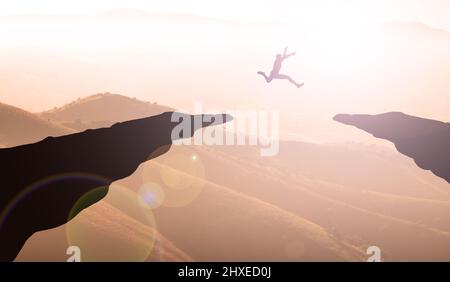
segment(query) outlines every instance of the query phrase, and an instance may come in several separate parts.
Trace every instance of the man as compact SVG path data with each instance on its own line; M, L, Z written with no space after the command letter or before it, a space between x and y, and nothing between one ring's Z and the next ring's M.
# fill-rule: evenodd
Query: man
M285 47L283 55L279 54L276 57L276 59L274 63L273 68L269 76L267 76L264 72L260 71L256 74L262 75L265 79L267 83L269 83L274 79L285 79L287 80L299 88L303 86L305 84L303 83L298 83L289 76L284 74L279 73L281 69L283 61L288 58L297 54L294 52L290 54L287 54L287 47Z

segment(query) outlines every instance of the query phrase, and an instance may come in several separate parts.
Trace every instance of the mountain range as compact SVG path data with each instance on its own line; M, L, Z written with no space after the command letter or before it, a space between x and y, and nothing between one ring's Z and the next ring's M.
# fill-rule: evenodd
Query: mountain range
M71 224L89 234L89 240L78 238L71 243L101 242L105 234L114 234L108 245L110 249L91 243L87 248L98 255L91 260L108 260L108 253L113 254L110 259L120 259L120 245L124 243L122 235L127 234L128 242L146 245L153 242L151 254L145 257L135 254L121 259L126 260L225 260L249 261L256 260L329 261L364 261L366 248L375 245L381 247L383 258L388 261L448 260L450 245L450 193L447 183L430 172L421 169L410 159L390 148L360 144L333 144L323 145L304 142L281 141L279 154L271 158L262 158L257 147L245 146L175 146L167 153L139 167L135 174L112 184L125 189L112 189L104 200L84 211L71 222L62 227L37 233L29 239L16 260L60 260L65 258L64 245L72 231ZM66 126L77 122L74 118L88 116L82 126L114 122L113 118L131 118L142 113L134 111L136 103L148 108L148 103L121 96L95 95L75 102L50 112L33 114L39 120L47 117L53 124L60 120ZM157 208L141 211L132 195L130 200L120 193L139 194L142 188L150 185L161 187L164 195L161 205ZM88 111L108 109L114 99L126 101L119 116L105 118L101 113L98 118ZM108 212L111 200L116 208L114 214L130 227L124 230ZM156 249L149 230L155 230L162 238ZM141 213L154 217L150 224L141 218ZM46 252L37 252L41 246L46 246ZM173 254L166 257L160 253Z

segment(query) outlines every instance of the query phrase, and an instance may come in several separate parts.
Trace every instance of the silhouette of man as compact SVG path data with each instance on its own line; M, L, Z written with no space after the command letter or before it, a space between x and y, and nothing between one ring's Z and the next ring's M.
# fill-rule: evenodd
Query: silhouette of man
M295 52L288 54L287 53L287 47L285 47L283 55L279 54L277 55L274 63L273 68L269 76L266 75L266 73L261 71L257 72L257 74L262 75L265 79L267 83L270 83L272 80L277 79L285 79L296 86L298 88L302 87L305 83L298 83L288 75L282 74L279 73L281 69L283 61L288 58L297 54Z

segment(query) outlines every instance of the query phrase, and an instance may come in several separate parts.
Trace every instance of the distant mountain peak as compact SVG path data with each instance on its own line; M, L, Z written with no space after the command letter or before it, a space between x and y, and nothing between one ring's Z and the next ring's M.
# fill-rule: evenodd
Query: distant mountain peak
M109 92L95 94L83 98L79 98L65 105L44 112L39 115L45 118L60 123L67 127L80 131L103 127L108 127L117 122L131 120L159 114L169 111L173 111L172 108L160 105L155 102L149 102Z
M18 145L36 142L41 140L49 136L59 136L76 132L69 128L53 122L40 116L13 106L1 103L0 104L0 139L1 147L17 146Z

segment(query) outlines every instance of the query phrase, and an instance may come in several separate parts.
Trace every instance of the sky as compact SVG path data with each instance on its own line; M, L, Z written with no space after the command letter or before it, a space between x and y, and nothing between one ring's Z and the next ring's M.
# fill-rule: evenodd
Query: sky
M439 120L449 120L448 85L450 38L445 32L432 32L420 25L392 25L400 29L392 29L378 25L352 24L362 22L395 21L420 22L450 31L450 0L313 0L229 0L225 1L185 0L79 0L75 1L33 0L0 1L0 15L39 14L47 15L94 14L124 8L145 10L150 12L191 14L214 18L261 22L294 21L301 24L283 25L219 25L213 24L189 25L182 21L164 22L164 26L157 23L136 21L59 21L33 21L34 17L24 17L22 21L0 21L0 102L37 112L66 104L81 97L104 92L116 93L177 108L191 110L193 102L202 101L208 110L244 108L278 109L290 118L283 121L284 131L309 141L334 141L334 137L347 137L330 118L337 113L377 113L397 111ZM283 65L283 72L306 84L300 91L283 81L276 81L268 85L255 72L261 70L270 71L275 53L280 52L285 45L298 54ZM302 25L303 21L324 24Z
M35 13L40 14L89 14L116 9L125 8L144 9L152 12L173 13L189 13L208 17L246 21L276 21L281 20L304 21L326 21L419 21L431 26L443 29L450 30L450 1L446 0L245 0L228 0L224 1L206 0L94 0L61 1L57 0L18 0L14 1L0 0L0 15L10 15Z

